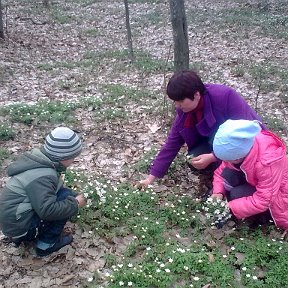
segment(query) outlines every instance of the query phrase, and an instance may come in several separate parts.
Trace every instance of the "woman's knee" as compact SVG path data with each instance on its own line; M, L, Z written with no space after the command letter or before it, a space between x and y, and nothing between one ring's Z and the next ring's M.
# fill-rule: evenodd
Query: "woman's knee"
M200 156L198 155L210 153L212 152L212 148L209 144L208 142L203 142L195 146L191 149L188 151L188 155L193 155L195 157Z

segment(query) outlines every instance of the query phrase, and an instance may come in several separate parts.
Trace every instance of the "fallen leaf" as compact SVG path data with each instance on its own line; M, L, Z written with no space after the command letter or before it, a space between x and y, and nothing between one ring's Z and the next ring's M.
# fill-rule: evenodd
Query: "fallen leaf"
M235 264L240 265L244 262L245 258L245 254L238 252L237 253L236 251L235 256L237 260L236 259Z
M151 125L149 124L147 124L148 127L152 133L152 134L156 133L160 128L161 130L161 126L157 126L159 125L155 123Z

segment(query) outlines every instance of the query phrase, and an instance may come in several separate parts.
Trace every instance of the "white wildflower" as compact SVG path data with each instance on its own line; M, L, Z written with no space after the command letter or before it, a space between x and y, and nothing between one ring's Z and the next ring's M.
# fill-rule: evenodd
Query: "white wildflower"
M196 276L192 278L194 279L192 280L199 281L200 279L200 278Z

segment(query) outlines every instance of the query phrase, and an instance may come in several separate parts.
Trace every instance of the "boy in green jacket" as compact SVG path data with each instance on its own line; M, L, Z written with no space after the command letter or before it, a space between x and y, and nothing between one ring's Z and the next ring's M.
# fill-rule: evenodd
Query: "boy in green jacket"
M79 207L86 206L85 197L81 194L78 195L70 189L63 187L63 182L60 177L60 173L66 170L73 162L75 157L81 154L82 144L78 135L73 131L66 127L58 127L51 131L45 139L44 145L39 149L36 148L22 155L8 167L8 175L10 178L0 195L0 227L4 235L10 237L15 244L19 245L24 241L32 241L36 240L36 252L38 256L46 256L69 244L73 241L72 235L60 236L68 219L77 213Z

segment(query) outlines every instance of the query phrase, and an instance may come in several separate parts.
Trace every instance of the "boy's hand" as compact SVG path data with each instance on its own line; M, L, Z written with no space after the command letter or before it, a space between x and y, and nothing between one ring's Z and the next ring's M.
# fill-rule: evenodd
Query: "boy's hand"
M80 207L84 207L86 204L86 200L83 194L80 194L76 197L75 198L78 202L78 206Z

